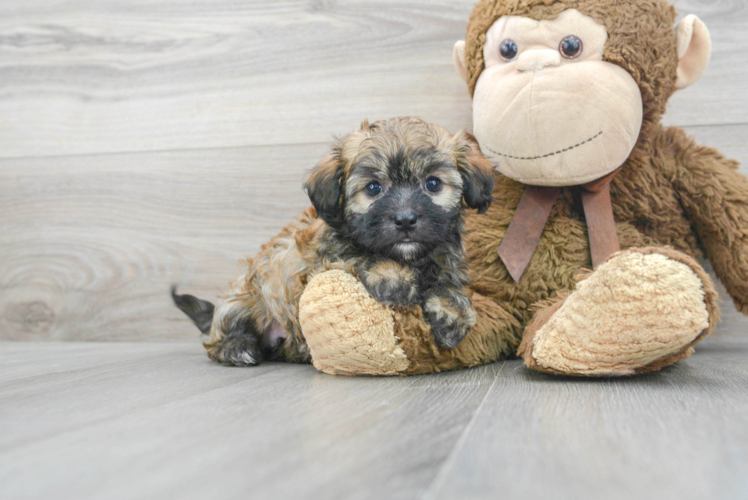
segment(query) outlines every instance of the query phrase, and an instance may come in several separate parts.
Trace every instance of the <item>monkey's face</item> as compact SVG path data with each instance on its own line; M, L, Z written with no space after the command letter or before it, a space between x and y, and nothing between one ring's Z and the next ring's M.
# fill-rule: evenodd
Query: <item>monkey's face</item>
M396 118L369 125L365 123L360 132L350 134L333 148L333 153L316 168L305 186L319 215L327 222L368 252L398 260L411 261L424 257L442 243L459 244L463 201L470 207L485 211L490 204L494 177L491 165L481 153L473 138L463 133L452 136L444 129L413 118ZM330 177L337 177L337 182L330 182Z
M636 144L642 123L642 98L639 88L631 75L619 66L602 60L608 33L605 27L574 9L565 11L554 20L537 21L526 17L510 16L499 18L487 32L484 50L485 69L477 81L474 96L474 132L484 153L497 164L499 171L511 178L530 185L560 186L581 184L601 178L623 164Z

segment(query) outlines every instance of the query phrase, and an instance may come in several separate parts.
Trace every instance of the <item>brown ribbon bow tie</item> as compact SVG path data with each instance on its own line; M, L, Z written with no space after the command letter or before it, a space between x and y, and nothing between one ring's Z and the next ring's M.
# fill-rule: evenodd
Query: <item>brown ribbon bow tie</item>
M561 189L556 187L527 186L498 251L499 255L515 282L519 281L534 254L551 211ZM607 176L582 186L581 196L588 230L593 267L597 267L611 255L620 250L620 246L614 220L610 194L610 183L616 171Z

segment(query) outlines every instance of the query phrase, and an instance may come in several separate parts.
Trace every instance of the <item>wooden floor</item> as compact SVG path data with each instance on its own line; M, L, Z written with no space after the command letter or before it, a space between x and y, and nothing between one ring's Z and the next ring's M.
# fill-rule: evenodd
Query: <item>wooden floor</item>
M253 253L309 202L300 189L303 176L327 150L331 136L355 129L361 120L413 114L453 129L472 129L469 97L452 66L452 44L462 37L474 0L100 0L5 0L0 3L0 499L249 498L387 499L391 498L748 499L748 319L737 313L722 289L724 317L715 335L700 345L694 357L660 373L628 379L578 380L542 376L510 361L463 372L408 378L338 378L317 373L312 367L271 364L252 369L227 369L206 360L193 326L169 303L170 284L210 299L238 274L237 260ZM681 15L696 13L710 26L715 52L703 80L672 97L665 122L686 128L697 140L739 160L748 175L748 1L676 0Z
M349 378L324 375L308 365L266 364L256 368L225 368L208 361L198 343L0 343L0 498L66 499L203 498L435 499L508 498L535 499L744 499L748 497L748 335L712 337L701 345L698 355L662 372L634 378L593 380L567 379L537 374L512 361L441 375L404 378Z

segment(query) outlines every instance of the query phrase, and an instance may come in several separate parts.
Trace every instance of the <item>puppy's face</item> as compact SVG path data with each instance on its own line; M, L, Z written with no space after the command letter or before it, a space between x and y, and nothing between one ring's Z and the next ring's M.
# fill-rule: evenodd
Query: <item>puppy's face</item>
M413 118L396 118L370 124L365 122L359 132L350 134L334 146L332 152L313 171L306 188L319 216L370 252L399 260L416 260L426 255L441 243L459 244L463 201L470 207L485 211L490 204L494 178L492 168L470 136L464 133L453 135L444 129Z

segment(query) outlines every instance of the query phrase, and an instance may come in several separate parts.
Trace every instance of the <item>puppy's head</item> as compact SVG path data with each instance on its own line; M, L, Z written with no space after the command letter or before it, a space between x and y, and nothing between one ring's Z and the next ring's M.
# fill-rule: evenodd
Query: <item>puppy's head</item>
M413 260L423 257L443 242L459 243L462 210L465 205L484 213L491 203L494 175L492 167L482 154L474 138L463 132L453 135L443 128L415 118L405 117L380 121L370 125L365 121L360 130L336 141L331 151L312 172L305 188L319 216L332 227L340 231L370 252L402 260Z

